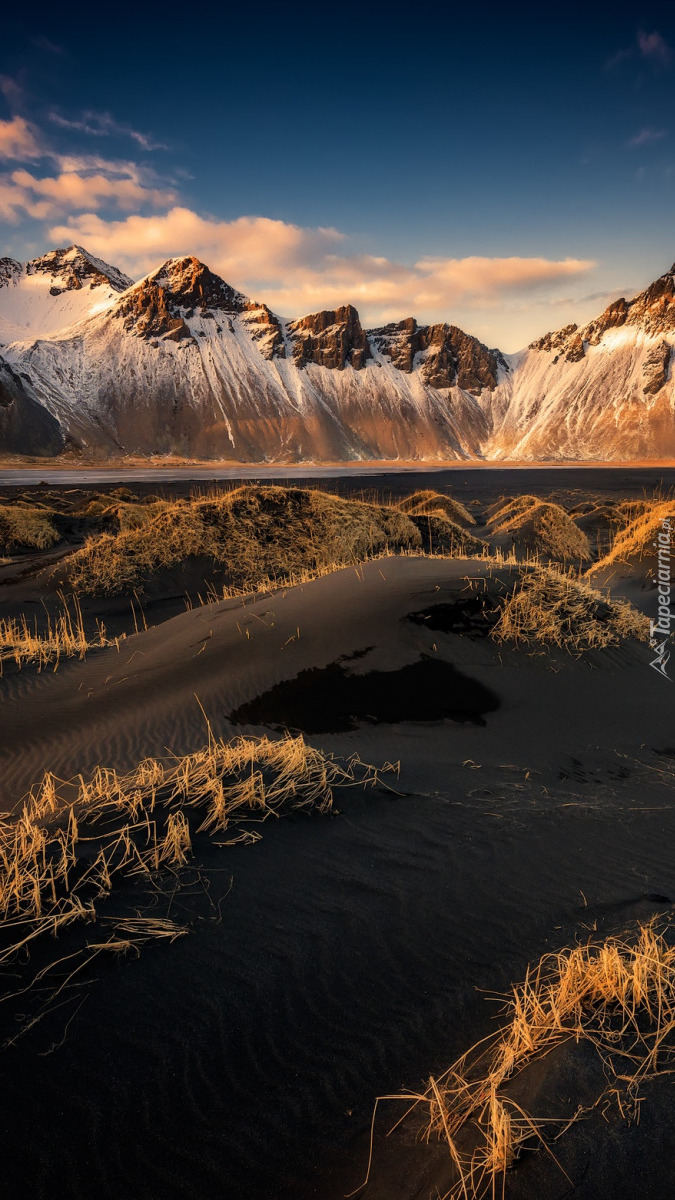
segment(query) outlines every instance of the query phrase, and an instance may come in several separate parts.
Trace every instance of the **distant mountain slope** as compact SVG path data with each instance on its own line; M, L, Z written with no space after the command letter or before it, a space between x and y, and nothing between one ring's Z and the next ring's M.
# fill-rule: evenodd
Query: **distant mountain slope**
M514 356L512 377L492 410L492 431L488 447L490 456L519 459L572 458L581 460L614 459L671 458L675 456L675 387L672 371L675 342L675 269L671 269L630 301L621 298L608 306L604 313L581 328L572 325L541 338L520 355Z
M126 275L91 255L80 247L74 246L67 249L57 249L24 264L10 258L0 258L0 344L30 335L45 336L108 307L133 282Z
M11 371L14 391L0 422L0 450L16 452L17 436L24 453L57 453L65 443L93 456L167 454L248 462L285 461L508 459L534 460L667 458L675 456L675 413L672 359L675 342L675 274L668 272L632 301L616 300L597 320L549 334L518 355L504 355L450 324L419 326L413 317L368 332L351 304L288 322L241 294L192 256L169 260L137 284L78 247L56 250L28 264L0 259L0 353L5 373ZM4 431L26 429L23 414L32 411L35 436Z

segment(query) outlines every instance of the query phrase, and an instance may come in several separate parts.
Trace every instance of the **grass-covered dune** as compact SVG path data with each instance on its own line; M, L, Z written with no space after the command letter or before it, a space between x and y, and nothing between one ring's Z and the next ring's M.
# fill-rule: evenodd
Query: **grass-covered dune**
M134 507L132 519L123 511L118 530L91 539L73 557L68 578L74 590L89 594L112 595L149 585L154 574L192 560L200 560L207 569L217 567L223 582L232 587L256 586L365 560L384 551L433 550L464 555L480 553L485 545L440 513L421 516L405 513L396 507L343 498L312 489L246 486L211 497Z
M502 503L495 504L490 511L490 532L501 549L524 552L560 561L585 561L591 558L590 544L586 535L561 505L541 500L534 496L527 495Z

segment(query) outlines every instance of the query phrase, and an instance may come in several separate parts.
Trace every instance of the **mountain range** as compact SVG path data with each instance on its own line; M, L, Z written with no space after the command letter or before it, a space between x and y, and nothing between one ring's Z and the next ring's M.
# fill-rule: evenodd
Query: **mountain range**
M25 263L0 258L0 453L39 456L75 455L88 458L164 455L249 462L334 462L352 460L430 460L614 461L675 458L675 383L671 374L675 341L675 266L631 300L619 299L586 326L571 325L543 337L515 355L490 348L452 324L419 325L414 317L366 331L351 304L288 321L234 289L195 257L172 258L137 283L82 248L71 245Z

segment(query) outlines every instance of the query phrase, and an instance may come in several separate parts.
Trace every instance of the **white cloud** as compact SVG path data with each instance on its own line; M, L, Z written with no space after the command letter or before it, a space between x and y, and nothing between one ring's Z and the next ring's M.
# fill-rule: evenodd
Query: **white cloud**
M422 319L448 319L456 307L484 309L503 304L506 297L535 295L560 281L581 278L595 265L588 260L511 257L423 258L411 266L380 256L349 253L347 239L335 229L310 229L263 217L241 217L230 222L203 217L185 207L177 207L157 216L133 216L108 222L95 213L85 213L49 230L51 238L59 242L75 241L137 276L148 272L167 258L193 253L232 284L257 299L265 300L276 312L294 316L351 301L369 324L397 319L412 313Z
M45 155L41 158L47 157L58 169L53 175L39 175L34 168L21 167L0 175L0 217L15 223L26 216L39 220L50 220L79 211L117 208L127 211L142 208L165 208L176 201L176 193L172 188L163 186L153 173L130 162L111 161L98 156Z
M42 133L22 116L16 115L0 122L0 160L23 165L0 175L0 217L14 223L27 216L38 220L51 219L74 212L118 208L124 211L164 208L176 202L176 193L149 168L130 161L110 160L96 154L61 154L44 140ZM98 119L103 132L124 132L145 147L151 146L146 136L119 124L108 114L85 114ZM15 99L12 80L0 76L0 88L5 92L9 86L9 100Z

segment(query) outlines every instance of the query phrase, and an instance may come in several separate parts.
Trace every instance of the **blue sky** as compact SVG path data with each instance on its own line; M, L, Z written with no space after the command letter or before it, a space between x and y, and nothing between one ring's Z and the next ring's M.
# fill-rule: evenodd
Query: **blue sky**
M288 316L350 300L369 324L413 314L421 320L449 320L510 351L548 329L591 317L617 295L637 290L670 266L675 254L675 5L567 4L550 13L541 5L470 5L423 8L368 5L366 9L295 5L73 5L62 11L38 4L4 17L0 64L0 252L22 258L74 240L138 277L170 255L195 252L234 284Z

